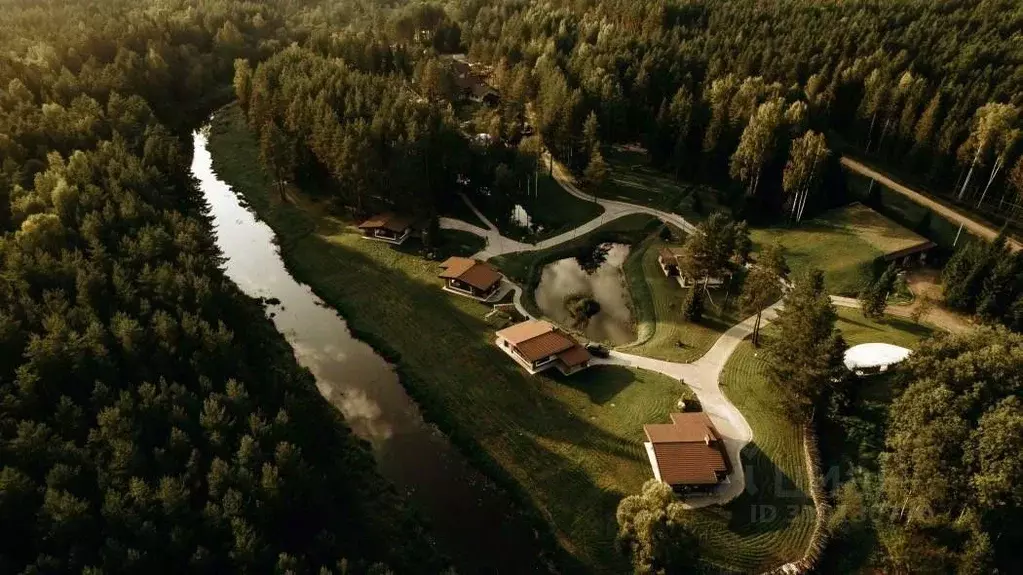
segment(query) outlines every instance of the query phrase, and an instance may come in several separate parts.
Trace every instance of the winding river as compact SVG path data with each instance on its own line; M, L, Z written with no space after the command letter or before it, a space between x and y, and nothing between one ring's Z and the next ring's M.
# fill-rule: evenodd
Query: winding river
M245 207L233 191L213 171L205 132L194 134L194 155L191 168L207 201L216 231L216 241L224 255L227 275L249 296L266 298L275 304L267 308L276 326L293 347L299 363L313 372L320 392L341 410L352 429L371 444L381 474L405 493L428 522L442 552L450 556L461 573L519 573L543 571L536 533L523 517L511 514L515 506L506 494L468 463L443 434L424 421L418 407L403 389L395 369L366 344L354 338L341 317L314 294L309 286L297 282L287 271L278 250L273 231Z

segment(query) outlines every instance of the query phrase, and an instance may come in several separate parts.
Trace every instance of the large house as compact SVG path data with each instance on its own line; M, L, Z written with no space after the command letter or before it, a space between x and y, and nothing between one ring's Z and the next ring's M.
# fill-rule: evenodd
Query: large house
M683 272L678 259L683 256L683 248L678 246L667 246L661 248L658 254L658 262L665 276L670 278L672 277L676 278L681 287L686 288L706 282L708 286L715 287L723 285L725 280L718 278L701 279L695 280L686 276Z
M357 226L363 233L363 237L395 244L402 244L411 234L413 218L392 213L385 213L373 217Z
M496 345L532 375L556 366L564 375L570 375L588 367L591 357L590 353L572 337L546 321L538 320L528 320L496 332Z
M446 281L445 290L461 295L483 300L487 300L497 294L502 281L502 274L490 264L472 258L452 257L441 263L442 272L438 276Z
M670 413L671 424L646 424L644 430L648 441L644 443L655 478L680 491L706 491L712 489L725 480L729 470L722 439L718 435L706 413L702 412Z

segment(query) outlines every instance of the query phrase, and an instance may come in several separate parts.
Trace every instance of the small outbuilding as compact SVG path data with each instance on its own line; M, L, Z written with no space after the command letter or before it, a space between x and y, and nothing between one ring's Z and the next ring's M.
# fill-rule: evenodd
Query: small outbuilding
M670 413L671 424L648 424L643 426L647 439L644 444L655 478L678 491L709 491L726 480L729 469L722 438L718 434L706 413L702 412Z
M398 245L402 243L411 235L413 219L410 217L389 212L375 216L365 221L358 226L363 233L363 238L383 241Z
M890 367L903 361L912 353L909 349L886 343L867 343L851 347L845 352L844 361L845 367L859 376L869 375L886 372Z
M502 282L503 277L497 269L488 263L476 259L461 257L450 257L440 265L443 270L438 276L446 281L445 290L455 294L485 301L497 295Z

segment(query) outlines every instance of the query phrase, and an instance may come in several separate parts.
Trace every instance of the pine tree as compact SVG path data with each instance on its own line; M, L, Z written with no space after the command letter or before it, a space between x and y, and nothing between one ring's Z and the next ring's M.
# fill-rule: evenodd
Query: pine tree
M701 321L705 308L704 286L696 284L688 290L683 305L683 316L686 321L697 323Z
M796 280L794 288L786 295L783 306L774 322L777 333L768 346L768 377L782 394L787 408L798 420L809 420L826 397L834 381L841 379L844 373L843 356L847 345L835 326L837 315L825 288L823 273L818 270L810 270Z
M583 150L590 151L592 156L592 151L599 148L600 142L599 125L597 116L592 110L588 115L583 125L583 129L581 142L584 146Z
M584 179L591 190L596 191L601 189L606 182L608 175L608 170L607 165L598 147L594 147L591 152L590 159L584 172Z

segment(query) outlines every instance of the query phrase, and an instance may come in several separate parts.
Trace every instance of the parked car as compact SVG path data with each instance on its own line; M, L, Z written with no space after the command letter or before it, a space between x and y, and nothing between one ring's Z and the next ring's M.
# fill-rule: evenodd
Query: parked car
M594 342L590 342L585 345L585 347L590 354L596 357L603 358L609 358L610 352L607 348L600 344Z

